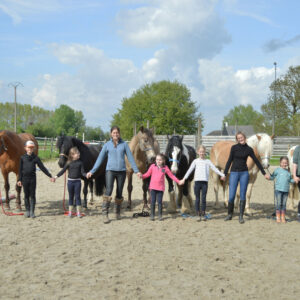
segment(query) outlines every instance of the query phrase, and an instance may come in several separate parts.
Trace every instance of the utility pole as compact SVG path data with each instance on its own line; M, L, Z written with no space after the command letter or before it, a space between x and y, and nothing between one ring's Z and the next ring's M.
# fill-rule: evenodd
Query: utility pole
M276 108L277 96L276 92L277 86L277 81L276 83L277 79L276 77L277 73L276 75L277 68L277 64L278 63L274 62L275 74L274 91L274 102L273 113L272 130L272 135L276 134L275 133L275 124Z
M14 89L14 131L17 132L17 87L19 86L23 86L22 83L18 82L13 82L15 83L10 83L8 84L9 88L11 85Z

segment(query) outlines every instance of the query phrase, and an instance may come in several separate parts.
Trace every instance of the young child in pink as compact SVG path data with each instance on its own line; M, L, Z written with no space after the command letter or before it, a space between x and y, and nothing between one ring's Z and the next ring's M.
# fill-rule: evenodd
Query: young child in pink
M155 218L155 205L157 199L158 205L158 212L159 220L162 221L162 201L163 195L165 188L165 174L166 174L179 185L180 181L172 173L169 168L165 164L165 156L162 154L158 154L156 157L156 164L152 164L146 173L141 176L142 180L151 176L151 178L149 187L151 196L151 213L150 218L153 222Z

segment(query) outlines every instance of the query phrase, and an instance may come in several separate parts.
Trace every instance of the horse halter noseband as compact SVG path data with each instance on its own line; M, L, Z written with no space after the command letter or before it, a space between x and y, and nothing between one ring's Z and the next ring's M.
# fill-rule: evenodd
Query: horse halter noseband
M68 158L68 156L66 154L62 153L60 153L59 156L64 156L62 157Z
M2 142L0 149L1 151L3 148L4 152L8 150L8 149L5 145L3 141Z

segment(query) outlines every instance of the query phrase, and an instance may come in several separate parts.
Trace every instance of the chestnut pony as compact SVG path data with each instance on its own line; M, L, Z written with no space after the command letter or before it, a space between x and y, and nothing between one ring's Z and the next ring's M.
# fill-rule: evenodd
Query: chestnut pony
M2 174L4 179L5 197L5 208L10 209L9 198L9 190L10 188L8 174L13 171L16 175L17 180L18 178L19 172L20 158L25 152L24 146L26 141L31 140L34 142L35 146L34 152L37 156L38 152L38 144L34 136L28 133L23 133L17 134L11 131L6 130L2 130L0 133L0 166ZM16 199L16 209L21 211L21 200L20 195L21 191L21 187L16 185L17 196Z

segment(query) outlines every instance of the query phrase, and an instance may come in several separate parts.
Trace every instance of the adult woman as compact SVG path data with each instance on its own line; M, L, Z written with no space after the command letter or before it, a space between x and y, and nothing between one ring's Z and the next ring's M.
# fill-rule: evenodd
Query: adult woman
M103 197L102 211L103 219L104 223L109 223L109 219L108 216L110 204L112 198L111 196L113 189L114 180L116 179L117 183L117 187L115 200L116 206L116 215L117 219L120 219L121 204L123 200L122 193L124 184L126 176L125 153L127 157L129 162L135 173L139 176L140 174L135 162L133 156L127 143L121 139L120 134L120 128L114 125L111 129L111 140L106 143L103 147L91 171L87 173L87 178L90 178L97 170L106 157L108 158L106 169L106 191Z
M300 193L300 145L298 145L295 149L293 155L293 168L292 172L293 178L297 185L298 185L299 191ZM298 203L298 220L300 223L300 200Z
M228 215L225 219L225 221L231 220L232 218L234 207L234 201L238 184L240 182L240 210L239 221L241 224L245 222L243 218L245 208L246 200L246 195L249 178L247 163L247 158L250 156L267 180L271 176L267 175L259 161L256 157L252 148L246 144L246 137L244 133L238 132L236 135L236 139L237 143L231 147L230 155L226 164L224 172L225 176L226 176L231 165L231 169L229 183L229 196L228 211Z

